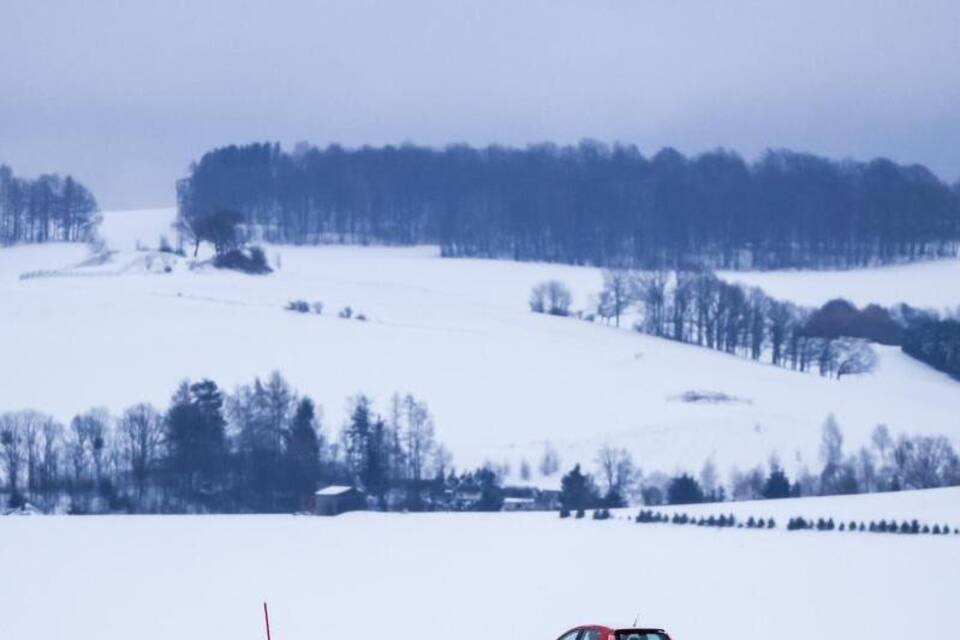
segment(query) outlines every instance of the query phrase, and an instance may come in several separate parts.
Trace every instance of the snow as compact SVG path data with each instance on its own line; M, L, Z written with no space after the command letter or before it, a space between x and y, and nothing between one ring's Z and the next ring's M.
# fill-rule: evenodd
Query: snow
M331 485L316 491L314 495L321 496L337 496L352 491L352 487L346 486Z
M767 500L655 507L655 511L671 515L676 513L707 517L732 514L742 520L751 517L774 518L780 526L784 526L791 517L801 517L810 520L834 518L837 524L851 521L894 520L899 523L916 519L922 524L948 524L951 528L960 528L960 488L952 487L895 493L880 493L849 496L811 497L800 499ZM632 513L637 510L619 510L623 513Z
M333 518L301 516L141 516L9 518L0 521L1 611L4 637L67 640L96 637L100 640L203 638L209 640L261 640L264 636L261 602L269 601L273 637L282 640L385 635L394 640L516 638L555 638L572 625L591 623L629 626L639 613L640 624L665 627L676 639L761 640L805 640L809 638L883 638L902 635L929 640L955 639L960 617L956 607L956 578L960 563L960 537L827 532L763 531L637 524L624 520L561 520L554 514L395 514L353 513ZM823 499L852 509L872 519L916 512L917 493L880 496L886 504L873 506L857 497ZM956 490L924 493L922 500L941 507L938 520L956 516L960 495Z
M171 227L176 214L169 208L124 211L112 211L103 213L103 219L99 225L98 234L107 244L110 250L119 251L133 251L140 247L158 248L161 237L166 237L173 245L176 234Z
M937 310L956 309L960 304L960 261L956 258L903 265L836 271L798 271L794 270L751 272L719 272L718 276L729 281L762 288L772 296L808 306L819 306L831 299L843 297L860 306L873 303L889 306L905 303L918 307Z
M731 465L755 466L777 451L789 472L802 463L816 468L821 424L833 412L845 433L848 449L864 444L875 425L885 422L893 432L947 434L955 443L960 436L960 384L891 348L881 348L879 369L872 375L829 380L602 325L529 313L526 299L533 284L552 277L568 283L574 291L574 308L583 308L602 284L599 270L559 265L439 258L435 247L266 247L269 259L282 265L273 275L257 277L211 269L189 270L189 259L132 248L155 245L161 232L170 228L174 210L105 213L102 234L113 252L108 262L77 267L88 257L78 245L0 248L0 354L8 364L0 373L0 404L4 409L39 408L65 420L97 404L117 413L135 402L148 401L164 407L181 379L211 377L227 390L277 369L323 406L326 432L335 436L346 417L345 398L364 390L384 409L392 392L410 392L430 403L440 436L460 469L488 462L509 464L515 477L524 458L535 470L547 440L558 449L563 469L579 461L592 469L596 451L605 444L627 447L645 470L697 469L711 456L724 474ZM688 403L680 398L690 390L725 394L742 402ZM283 309L289 300L324 301L324 315L294 313ZM337 311L347 305L370 318L365 322L337 318ZM533 475L532 484L557 486L558 478ZM56 272L21 280L21 272Z

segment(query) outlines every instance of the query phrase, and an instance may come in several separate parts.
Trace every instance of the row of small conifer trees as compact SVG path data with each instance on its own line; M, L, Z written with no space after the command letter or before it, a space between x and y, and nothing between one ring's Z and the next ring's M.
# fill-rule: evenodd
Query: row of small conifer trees
M849 523L841 522L837 524L832 517L827 519L820 518L815 521L813 519L807 520L801 517L790 518L787 526L788 530L848 531L855 532L889 533L908 534L948 535L952 533L960 536L960 528L951 528L949 524L935 524L931 526L927 524L922 524L916 519L909 522L905 520L898 524L896 520L892 519L888 521L882 520L878 522L871 521L868 525L864 521L857 522L852 519Z
M891 533L913 535L960 535L960 528L952 527L948 524L922 524L916 519L899 523L894 520L865 523L853 520L837 524L833 518L806 519L802 517L794 517L788 521L786 529L790 531L804 530ZM777 527L775 519L751 516L745 521L738 521L734 514L702 517L692 517L685 513L675 513L671 516L654 510L641 510L633 520L637 523L669 523L677 525L690 525L725 528L772 529ZM608 508L594 510L592 517L595 520L606 520L612 517ZM585 513L582 509L575 512L575 518L580 519L585 518ZM572 513L565 509L560 512L560 518L568 518Z

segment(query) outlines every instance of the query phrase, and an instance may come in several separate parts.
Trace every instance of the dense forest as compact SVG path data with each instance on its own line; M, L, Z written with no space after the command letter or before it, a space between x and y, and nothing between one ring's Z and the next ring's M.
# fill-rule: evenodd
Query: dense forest
M335 145L322 150L302 144L289 153L276 144L229 146L207 153L178 184L180 215L185 224L223 209L241 213L248 234L274 242L304 244L325 243L439 244L446 256L474 256L626 267L681 267L693 264L715 268L852 267L958 255L960 251L960 186L951 189L921 165L903 166L882 158L868 162L838 161L785 150L769 151L753 164L724 149L688 158L669 147L647 158L636 147L585 142L575 146L538 145L525 148L451 146L441 149L412 146L348 149Z
M32 180L15 176L11 168L0 164L0 245L19 243L29 243L55 241L83 241L88 240L97 222L98 207L95 199L89 190L70 176L44 175Z
M923 362L960 380L960 318L948 316L942 318L938 313L910 310L909 323L903 332L902 349L905 353Z

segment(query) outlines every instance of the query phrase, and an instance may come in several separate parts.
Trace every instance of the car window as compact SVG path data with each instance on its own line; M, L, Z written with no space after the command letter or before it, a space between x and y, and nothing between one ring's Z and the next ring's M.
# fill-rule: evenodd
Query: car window
M600 632L595 629L585 629L580 639L581 640L600 640Z
M617 632L617 640L666 640L666 636L657 632L639 632L632 631L628 632Z
M580 629L575 629L562 636L558 640L576 640L578 635L580 634Z

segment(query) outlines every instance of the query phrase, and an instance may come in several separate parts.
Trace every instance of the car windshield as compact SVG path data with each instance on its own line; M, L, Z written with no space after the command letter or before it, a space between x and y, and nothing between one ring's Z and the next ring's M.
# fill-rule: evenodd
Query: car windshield
M645 630L624 630L615 632L617 640L668 640L667 636L661 632Z

